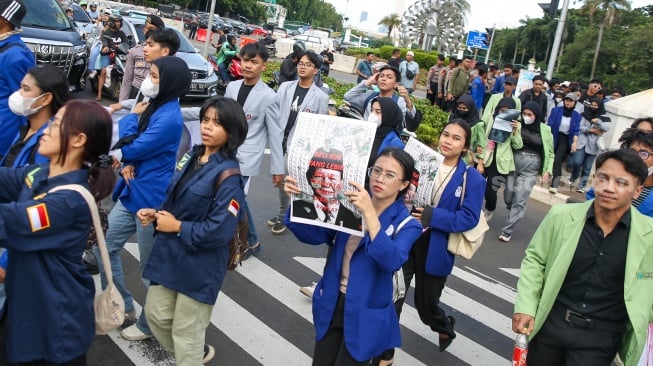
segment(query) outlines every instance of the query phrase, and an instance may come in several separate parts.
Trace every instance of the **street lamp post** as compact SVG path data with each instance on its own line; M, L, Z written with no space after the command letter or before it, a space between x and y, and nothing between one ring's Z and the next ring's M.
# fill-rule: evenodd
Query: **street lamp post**
M548 65L546 75L547 79L551 79L553 75L553 70L555 66L558 53L561 44L562 36L564 32L567 14L568 9L570 0L564 0L563 6L559 21L557 28L553 46L551 52L551 56Z

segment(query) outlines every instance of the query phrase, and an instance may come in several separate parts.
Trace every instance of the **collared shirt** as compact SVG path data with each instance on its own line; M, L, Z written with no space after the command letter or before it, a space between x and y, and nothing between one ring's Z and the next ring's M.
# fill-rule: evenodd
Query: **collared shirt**
M585 223L575 253L560 291L556 302L571 310L592 318L613 323L622 323L628 318L624 300L624 281L628 241L631 219L630 209L623 215L611 233L605 236L595 219L594 203L590 206Z

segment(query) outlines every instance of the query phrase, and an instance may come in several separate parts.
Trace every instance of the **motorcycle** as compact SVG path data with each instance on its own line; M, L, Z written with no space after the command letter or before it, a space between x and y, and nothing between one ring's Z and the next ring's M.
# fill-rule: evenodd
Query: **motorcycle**
M107 95L110 99L118 100L122 83L125 68L124 64L126 61L128 50L128 44L122 43L118 47L111 49L109 54L110 64L106 68L106 76L104 84L102 88L103 95ZM95 72L94 76L89 75L89 82L94 93L96 93L98 89L99 77L100 72Z
M266 49L268 52L268 56L271 58L276 58L276 49L275 44L276 40L270 36L269 35L267 36L262 38L258 40L258 43L262 44Z
M231 81L243 79L242 69L241 65L241 61L239 57L235 56L231 61L228 67L228 71L229 77Z

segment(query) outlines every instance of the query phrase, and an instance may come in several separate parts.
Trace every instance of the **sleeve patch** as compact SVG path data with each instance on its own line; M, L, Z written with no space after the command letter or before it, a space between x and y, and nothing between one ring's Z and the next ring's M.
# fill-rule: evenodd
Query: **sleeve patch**
M227 209L229 213L230 213L234 216L237 217L240 207L239 203L234 199L232 199L229 204Z
M31 206L26 209L28 218L31 226L32 232L34 232L49 228L50 226L50 222L45 202L37 205Z

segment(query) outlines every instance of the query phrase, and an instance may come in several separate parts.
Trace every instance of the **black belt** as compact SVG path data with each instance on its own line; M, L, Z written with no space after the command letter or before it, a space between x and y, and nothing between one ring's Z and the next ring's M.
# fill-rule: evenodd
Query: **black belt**
M615 323L602 320L595 319L573 311L566 308L564 315L564 320L568 323L580 328L605 330L612 331L622 331L625 329L625 325L622 323Z

